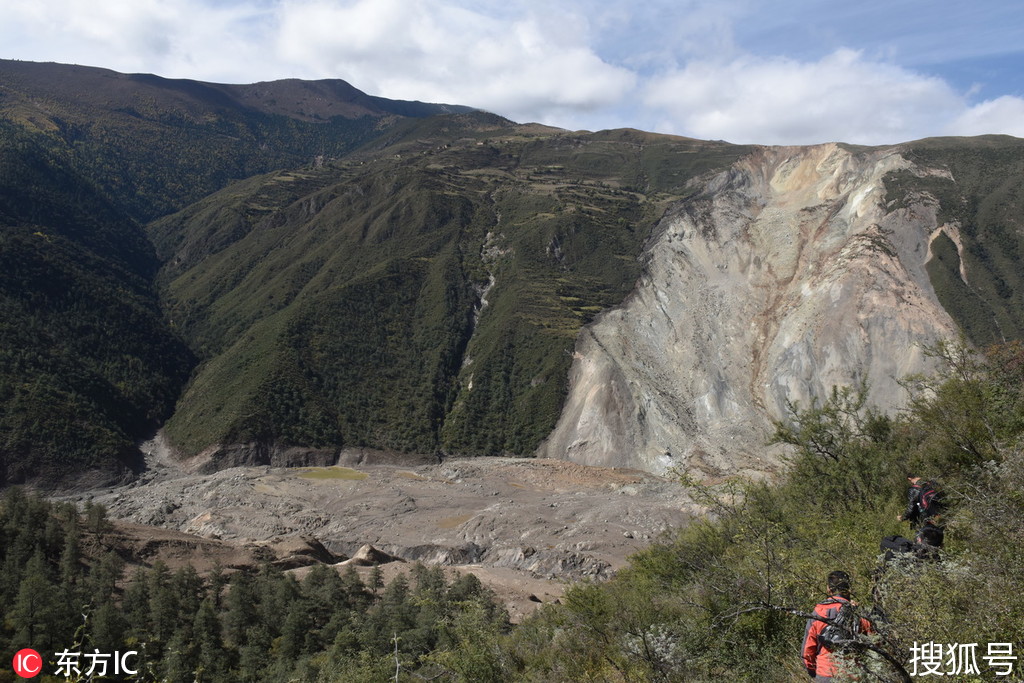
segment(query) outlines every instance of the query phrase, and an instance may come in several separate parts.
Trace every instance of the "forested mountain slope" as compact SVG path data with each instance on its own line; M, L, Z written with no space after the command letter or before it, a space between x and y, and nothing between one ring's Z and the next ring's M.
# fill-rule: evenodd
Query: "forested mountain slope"
M924 140L904 146L906 156L914 162L947 170L946 174L923 178L895 176L891 183L894 201L904 191L929 193L938 203L940 220L956 226L960 236L960 249L947 234L938 237L932 245L933 260L929 261L929 273L939 298L970 339L980 345L1017 340L1024 336L1024 195L1024 140L1005 136L983 136L974 138L940 138Z
M465 109L371 98L341 81L264 83L251 86L226 86L122 74L94 68L0 60L0 296L2 339L0 349L0 482L88 483L78 475L93 471L99 479L125 476L136 464L136 442L168 417L195 359L166 323L153 287L159 264L139 222L180 208L236 179L283 166L312 163L317 155L339 155L387 131L408 117Z
M311 163L317 155L338 156L381 134L406 117L422 117L469 108L390 100L370 96L339 80L309 82L290 80L243 85L228 85L162 78L146 74L124 74L92 67L0 60L0 116L30 131L45 135L65 149L70 160L110 196L113 202L138 220L149 220L183 207L234 180L275 169Z
M486 114L426 121L378 142L329 168L251 179L150 227L166 263L162 276L175 322L205 361L167 429L173 443L190 455L205 449L214 462L330 461L347 446L454 455L541 454L585 463L662 471L676 465L708 476L772 470L778 462L763 448L774 419L785 419L789 403L809 404L828 395L832 386L868 381L870 405L889 411L906 401L902 377L935 369L921 348L966 331L978 344L990 341L981 330L1014 330L1022 310L1014 281L1012 241L1022 239L1011 209L971 209L985 183L998 176L1002 194L1015 197L1014 139L929 141L873 150L840 146L744 149L626 131L586 134L517 127ZM992 266L970 263L955 289L942 279L945 242L957 241L966 261L987 243L977 225L1004 236ZM974 172L959 184L946 161L963 164L970 160ZM956 305L949 294L989 302L984 308ZM936 145L945 152L922 156Z
M193 363L191 352L167 329L152 283L159 263L140 229L56 152L25 132L0 121L0 431L0 482L86 482L125 476L134 465L136 438L153 429L170 412ZM86 471L97 476L78 479Z

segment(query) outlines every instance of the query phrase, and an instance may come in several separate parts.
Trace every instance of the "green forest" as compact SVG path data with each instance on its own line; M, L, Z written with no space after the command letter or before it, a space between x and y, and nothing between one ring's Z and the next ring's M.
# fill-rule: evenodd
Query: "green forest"
M115 545L107 542L109 526L103 507L87 504L82 511L67 503L53 503L10 487L0 502L0 648L7 662L22 648L34 648L46 661L39 681L94 680L253 682L308 680L341 681L390 680L398 671L407 678L414 672L462 672L474 680L476 638L483 632L499 633L508 628L508 617L487 588L470 573L448 580L440 569L417 564L385 585L377 567L363 581L353 566L340 573L325 565L315 565L301 581L269 565L250 572L226 573L218 569L203 577L190 567L173 571L160 563L128 570ZM61 668L59 652L134 654L123 661L132 675L114 675L110 661L105 676L84 656L74 659L74 668ZM22 680L4 668L0 681Z
M930 350L946 368L935 376L908 378L909 408L889 416L864 407L864 387L837 389L826 402L794 407L790 420L778 423L775 440L795 446L786 476L774 483L729 482L710 487L679 477L709 507L707 518L672 532L632 557L629 566L607 582L572 584L560 604L547 604L522 623L513 625L491 595L471 574L447 581L439 570L416 566L409 576L388 583L320 566L299 581L268 566L251 572L198 574L188 569L171 572L159 565L125 572L123 560L102 548L106 518L102 507L47 503L12 487L0 504L2 652L32 645L42 653L70 647L144 651L136 680L199 681L582 681L794 681L806 676L798 653L808 613L825 594L825 575L838 568L851 574L857 611L872 622L874 634L860 636L847 658L853 680L907 681L913 678L915 646L976 644L977 673L950 678L965 681L1021 680L1020 664L1006 677L1006 660L987 660L990 643L1020 652L1024 604L1019 588L1024 580L1024 345L1013 342L975 355L963 344L947 343ZM879 542L884 535L911 533L896 519L904 507L907 472L941 481L947 506L941 520L947 541L936 560L909 555L882 563Z

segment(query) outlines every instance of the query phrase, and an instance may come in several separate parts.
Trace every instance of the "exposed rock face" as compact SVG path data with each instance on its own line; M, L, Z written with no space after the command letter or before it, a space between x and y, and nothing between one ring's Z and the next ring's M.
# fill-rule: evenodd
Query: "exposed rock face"
M190 469L199 473L208 474L224 469L241 466L259 466L263 465L278 466L303 467L329 466L338 462L338 449L318 449L294 447L285 447L255 442L240 444L218 445L210 448L193 458L189 462Z
M319 564L336 564L347 560L345 556L334 554L329 550L315 537L307 535L293 535L257 543L252 546L255 556L262 555L259 551L263 550L271 563L282 569L291 569Z
M926 195L885 206L884 175L899 168L925 175L892 149L854 152L832 144L810 147L761 149L710 180L699 194L668 211L646 251L647 268L634 293L619 307L605 313L581 333L577 343L569 393L560 421L537 454L592 465L633 467L659 473L676 464L703 476L771 471L775 460L765 446L773 418L784 418L787 400L807 405L813 397L826 397L833 386L868 380L870 404L889 410L906 399L897 379L929 368L921 346L958 335L956 326L939 304L925 272L929 240L940 228L955 233L955 226L937 226L935 201Z

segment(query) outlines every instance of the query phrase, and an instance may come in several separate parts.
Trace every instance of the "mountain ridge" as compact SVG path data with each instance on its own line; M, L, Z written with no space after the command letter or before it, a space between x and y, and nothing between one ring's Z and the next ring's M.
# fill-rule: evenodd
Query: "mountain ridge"
M133 219L144 222L177 210L236 180L286 167L309 164L319 157L342 156L408 118L449 112L454 106L392 101L368 95L341 80L310 82L289 80L247 85L222 85L182 79L167 79L149 74L125 74L93 67L0 60L0 116L45 138L65 151L69 161L91 178Z
M156 98L164 110L196 114L198 108L210 105L224 107L243 106L265 114L278 114L307 121L325 121L335 116L358 118L362 116L405 115L419 109L419 116L446 113L461 113L472 111L471 107L389 99L370 95L341 79L306 80L289 78L245 84L210 83L191 79L169 78L147 73L123 73L99 67L0 59L0 77L6 98L38 101L54 97L63 98L72 93L78 104L97 109L117 109L127 107L148 97Z

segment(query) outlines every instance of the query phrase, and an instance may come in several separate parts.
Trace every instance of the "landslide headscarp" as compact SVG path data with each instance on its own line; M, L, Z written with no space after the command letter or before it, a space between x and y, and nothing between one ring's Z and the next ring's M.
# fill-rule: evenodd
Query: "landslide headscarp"
M890 149L857 151L834 145L803 148L764 148L708 181L700 193L679 203L666 215L645 254L645 272L637 288L622 305L603 314L582 333L576 347L569 395L558 425L539 453L589 464L628 466L660 472L675 465L709 476L738 472L759 473L775 466L765 447L773 419L785 419L789 403L809 404L827 396L833 386L869 383L869 403L885 410L899 405L904 398L898 379L928 369L922 346L958 335L957 325L940 305L925 268L930 236L938 226L937 203L929 194L917 194L898 205L886 203L886 179L895 172L925 179L934 174Z

